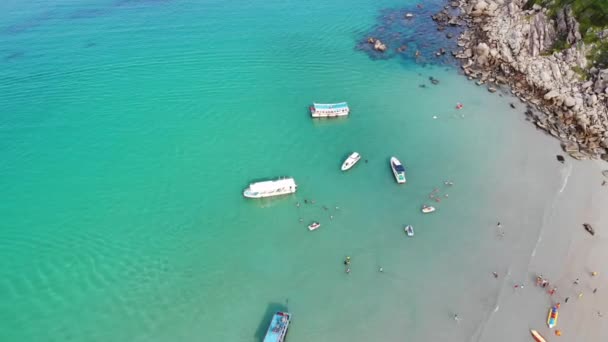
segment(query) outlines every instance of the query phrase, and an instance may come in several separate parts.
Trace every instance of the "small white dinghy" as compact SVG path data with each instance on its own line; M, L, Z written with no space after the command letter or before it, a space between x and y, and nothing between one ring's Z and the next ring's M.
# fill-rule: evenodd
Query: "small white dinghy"
M353 167L361 158L360 154L357 152L353 152L343 163L341 167L342 172L343 171L346 171Z
M431 213L435 211L436 210L435 207L431 206L423 205L421 212L426 214L427 213Z
M317 229L321 226L320 223L316 222L311 223L308 227L309 231L313 231Z
M412 225L407 225L404 229L404 230L407 234L409 237L413 237L414 235L414 229Z

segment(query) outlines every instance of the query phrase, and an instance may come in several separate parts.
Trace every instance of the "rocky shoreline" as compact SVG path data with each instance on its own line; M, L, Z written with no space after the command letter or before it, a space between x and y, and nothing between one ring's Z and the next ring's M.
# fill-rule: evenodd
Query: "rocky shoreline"
M578 24L570 8L566 7L558 12L555 20L551 19L546 8L536 5L529 9L524 9L525 0L460 0L449 2L442 11L432 17L440 30L450 26L459 26L465 29L458 37L458 47L451 54L461 61L464 74L479 85L487 86L489 92L493 92L502 87L507 88L527 106L526 115L539 128L561 140L564 150L575 159L600 158L608 162L608 69L587 68L587 56L592 48L582 41ZM557 51L551 51L559 39L566 41L572 47ZM454 8L460 8L459 14L454 14Z

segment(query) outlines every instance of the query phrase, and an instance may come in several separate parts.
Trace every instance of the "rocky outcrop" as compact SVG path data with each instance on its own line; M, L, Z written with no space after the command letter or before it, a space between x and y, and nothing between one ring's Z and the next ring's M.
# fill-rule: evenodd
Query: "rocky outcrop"
M569 6L559 11L555 21L550 19L546 9L536 5L529 10L522 9L526 0L460 0L459 4L462 14L457 20L465 23L468 28L458 39L458 49L451 53L461 61L465 75L481 84L487 84L489 92L495 89L497 84L507 84L511 89L512 93L528 106L526 113L537 126L563 141L569 148L570 155L579 159L590 157L600 157L608 153L608 69L601 70L591 69L587 80L574 71L587 68L586 56L591 49L582 42L579 27ZM552 52L553 47L558 40L573 45L559 52ZM447 17L439 15L433 17L440 25L444 25ZM450 6L456 5L451 1Z
M579 24L574 17L571 6L569 5L557 12L557 31L560 37L565 40L569 44L573 44L581 41L580 27Z
M384 52L388 49L386 45L379 39L378 39L371 37L366 41L370 44L373 45L374 50L378 51L379 52Z

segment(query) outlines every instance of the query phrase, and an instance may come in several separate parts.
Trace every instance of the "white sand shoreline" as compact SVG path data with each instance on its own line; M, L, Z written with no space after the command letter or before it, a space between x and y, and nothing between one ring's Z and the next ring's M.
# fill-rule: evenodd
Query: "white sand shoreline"
M567 157L564 165L558 162L554 155L562 154L556 141L527 127L522 127L507 154L515 154L505 158L512 164L499 166L505 171L506 180L500 182L498 194L494 207L502 223L506 238L510 243L505 249L507 263L502 266L501 284L495 307L484 321L480 322L470 341L533 341L528 329L536 329L550 341L608 341L608 330L604 328L608 313L608 246L608 186L601 186L604 177L600 172L608 167L604 161L577 161ZM547 313L551 305L560 302L561 306L557 327L551 331L546 324ZM551 297L545 289L535 286L534 278L540 273L559 289ZM593 237L583 229L583 222L592 224L597 233ZM561 330L562 337L554 336L555 329ZM591 271L599 272L599 276L592 278ZM518 284L524 284L524 289L513 288ZM577 278L581 281L578 285L572 284ZM605 317L597 316L599 310ZM578 298L578 293L583 293L582 298Z

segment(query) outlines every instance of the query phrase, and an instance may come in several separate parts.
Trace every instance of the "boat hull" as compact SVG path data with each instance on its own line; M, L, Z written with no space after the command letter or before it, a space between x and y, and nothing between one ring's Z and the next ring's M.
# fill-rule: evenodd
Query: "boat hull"
M284 342L287 333L291 318L291 314L284 312L278 312L274 314L265 336L263 342Z
M394 175L395 179L398 184L402 184L406 183L406 178L405 171L398 170L397 168L401 167L402 168L403 167L400 161L395 157L391 157L390 164L391 169Z
M348 105L345 101L340 103L326 104L314 103L310 108L311 116L314 118L332 118L339 117L348 116L350 112Z
M422 213L426 213L425 214L434 212L436 209L434 207L430 206L426 207L424 207L421 209Z
M317 223L314 223L308 226L309 231L313 231L319 228L320 228L321 225Z
M246 190L243 192L243 196L246 198L252 199L256 199L272 197L287 195L292 194L296 192L296 189L294 189L290 191L285 191L269 193L252 193Z
M251 199L255 199L287 195L297 192L297 185L293 178L282 178L276 180L264 181L250 184L250 186L243 191L243 197Z
M549 328L553 328L556 326L558 317L558 310L556 306L551 307L549 310L547 321L547 324Z
M413 237L414 235L414 230L413 226L409 225L405 227L404 230L406 233L408 237Z
M350 169L356 164L360 161L361 157L356 151L355 153L351 154L343 163L341 167L342 172L343 171L346 171Z
M546 342L546 341L542 335L535 330L530 330L531 334L535 340L537 342Z

